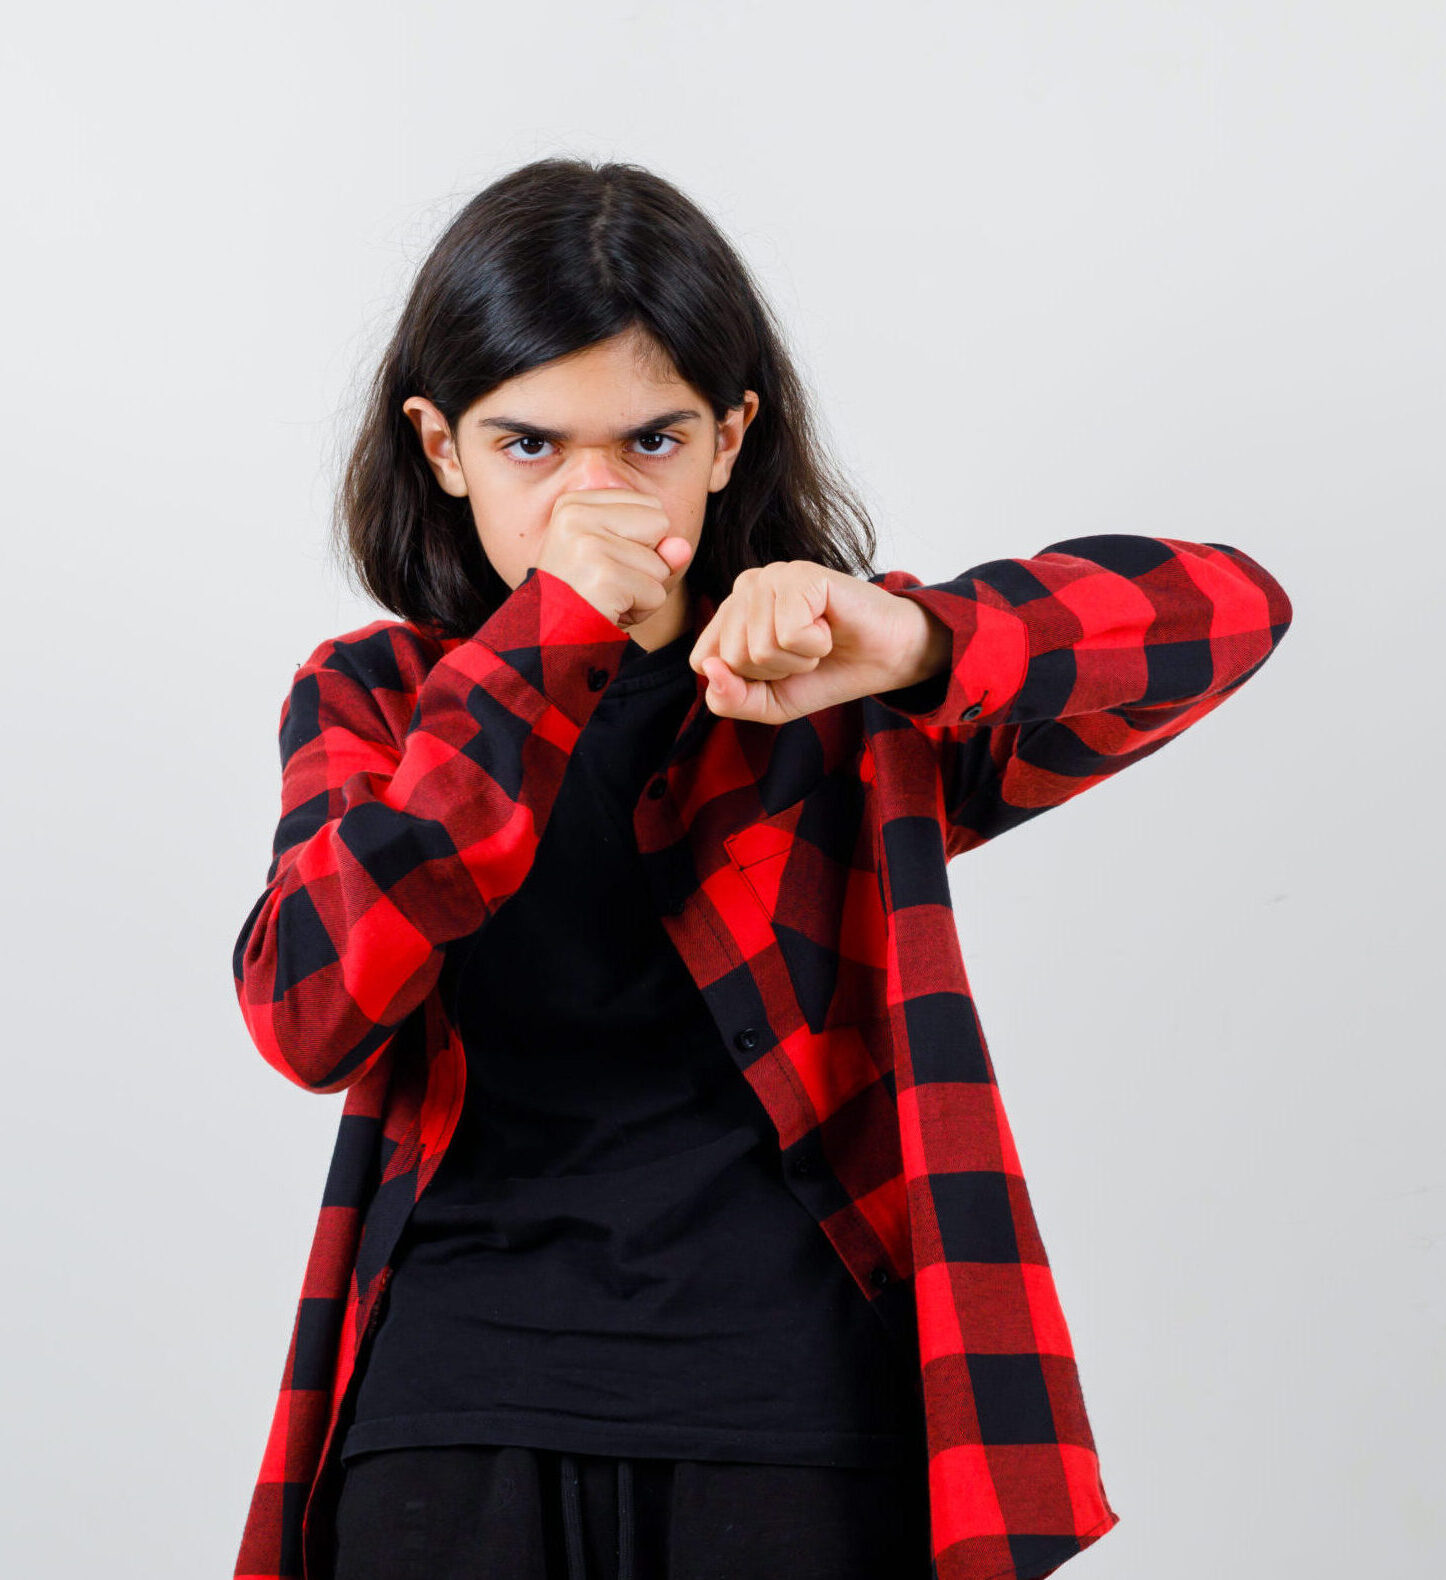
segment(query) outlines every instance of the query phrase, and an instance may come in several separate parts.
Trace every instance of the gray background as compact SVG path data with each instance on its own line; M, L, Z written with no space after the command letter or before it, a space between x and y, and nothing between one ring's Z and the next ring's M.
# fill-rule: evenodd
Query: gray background
M324 516L354 404L417 263L458 205L506 169L548 152L640 161L682 184L736 240L784 317L828 438L877 517L881 564L934 580L1077 533L1127 531L1237 544L1281 578L1297 614L1281 649L1241 693L1155 757L950 867L966 960L1077 1351L1117 1530L1069 1564L1070 1579L1419 1572L1442 1547L1442 1047L1428 991L1441 940L1437 698L1443 463L1442 7L1396 3L575 5L139 4L13 18L0 36L5 194L6 673L12 677L7 801L4 1568L19 1575L228 1576L264 1443L341 1102L287 1084L251 1048L232 995L230 946L264 879L279 788L275 725L294 667L321 640L377 616L327 560Z

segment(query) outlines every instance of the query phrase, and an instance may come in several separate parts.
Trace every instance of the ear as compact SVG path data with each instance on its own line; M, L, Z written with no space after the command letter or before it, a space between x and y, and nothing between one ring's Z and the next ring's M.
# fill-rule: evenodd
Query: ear
M741 448L745 431L758 412L759 398L755 391L745 389L742 404L730 410L719 424L715 445L715 456L708 483L709 492L719 491L726 485Z
M415 428L426 459L442 488L453 497L467 497L467 483L457 458L455 443L448 423L438 408L426 397L414 396L404 401L402 409Z

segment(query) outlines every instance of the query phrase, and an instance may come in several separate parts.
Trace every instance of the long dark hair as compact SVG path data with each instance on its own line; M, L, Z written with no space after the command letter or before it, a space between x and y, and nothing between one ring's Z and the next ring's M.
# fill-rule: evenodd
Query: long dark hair
M504 175L466 203L424 260L373 380L336 497L332 529L338 551L367 594L399 618L452 637L472 634L511 591L482 551L467 499L447 495L432 473L402 402L414 394L431 399L452 427L472 404L509 378L635 327L644 331L721 418L752 388L761 400L725 488L708 496L698 548L686 574L690 587L722 600L743 568L799 557L851 574L870 574L876 542L869 514L823 453L784 338L745 264L710 219L672 183L634 164L554 157L534 161Z

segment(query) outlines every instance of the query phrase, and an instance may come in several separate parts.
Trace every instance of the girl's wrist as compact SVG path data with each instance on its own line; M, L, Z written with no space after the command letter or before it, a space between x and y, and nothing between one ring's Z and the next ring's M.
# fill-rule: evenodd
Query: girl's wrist
M897 675L886 690L900 690L933 678L945 670L951 660L953 635L947 624L917 600L904 598L917 615L917 629L911 640L906 643Z

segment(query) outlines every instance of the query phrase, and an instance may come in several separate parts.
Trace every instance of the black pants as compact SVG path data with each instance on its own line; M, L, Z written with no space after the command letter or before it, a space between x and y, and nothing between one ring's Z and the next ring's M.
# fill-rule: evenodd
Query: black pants
M929 1580L928 1495L924 1452L894 1468L863 1469L614 1457L512 1446L461 1446L375 1451L345 1466L336 1512L337 1553L334 1580L782 1580L879 1580Z

